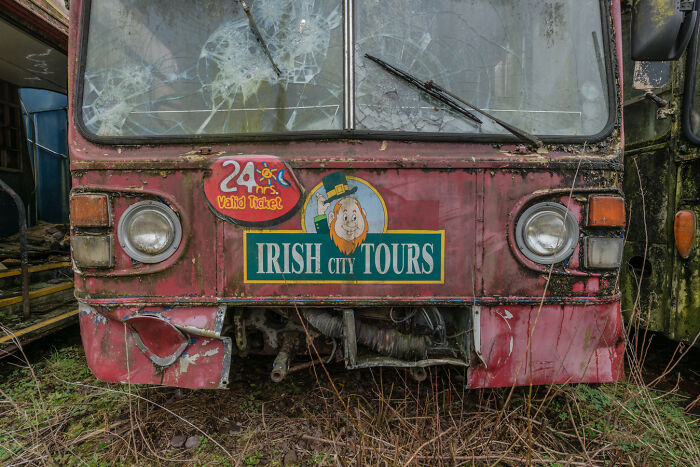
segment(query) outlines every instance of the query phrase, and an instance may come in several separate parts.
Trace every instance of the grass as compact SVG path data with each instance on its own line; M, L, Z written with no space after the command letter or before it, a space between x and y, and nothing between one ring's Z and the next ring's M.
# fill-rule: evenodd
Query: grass
M194 391L152 387L112 385L96 381L87 367L79 341L74 337L56 350L40 352L33 365L11 367L5 361L0 391L0 463L7 465L284 465L284 459L301 466L332 465L593 465L700 465L700 431L697 416L684 410L692 400L672 384L667 390L659 389L674 373L647 385L636 367L629 365L627 379L616 384L543 386L527 389L464 390L464 372L439 368L430 370L428 379L418 385L403 371L380 369L347 372L339 365L327 367L338 394L322 371L311 369L291 376L278 385L269 381L269 359L249 359L235 362L229 391ZM174 448L169 444L174 435L199 436L200 445L192 449Z

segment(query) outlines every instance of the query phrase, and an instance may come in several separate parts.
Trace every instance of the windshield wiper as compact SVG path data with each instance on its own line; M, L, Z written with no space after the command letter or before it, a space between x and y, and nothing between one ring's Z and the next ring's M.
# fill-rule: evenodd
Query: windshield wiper
M472 113L463 107L452 97L440 92L432 86L430 87L425 83L419 80L408 73L393 66L376 57L369 54L365 54L365 57L373 61L390 73L404 80L438 100L444 103L454 110L463 115L480 124L484 123Z
M278 77L281 75L280 69L279 69L270 53L269 49L261 34L256 22L245 0L238 0L247 16L251 27L257 39L261 45L273 68Z
M439 100L447 105L454 110L479 123L483 123L480 119L460 105L460 103L480 113L495 122L515 136L524 141L539 147L543 147L543 142L538 138L482 110L466 101L460 97L450 92L439 86L432 81L424 82L406 72L391 65L378 58L365 53L365 57L373 61L390 73L400 78Z

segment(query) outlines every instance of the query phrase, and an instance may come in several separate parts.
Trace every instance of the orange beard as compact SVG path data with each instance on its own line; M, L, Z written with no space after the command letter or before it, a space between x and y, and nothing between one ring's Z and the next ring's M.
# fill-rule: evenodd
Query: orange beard
M354 252L359 245L363 243L366 238L368 229L368 223L363 213L364 227L363 231L361 234L350 241L343 239L336 234L335 228L335 224L338 217L336 214L330 226L330 235L332 240L342 253L348 256Z

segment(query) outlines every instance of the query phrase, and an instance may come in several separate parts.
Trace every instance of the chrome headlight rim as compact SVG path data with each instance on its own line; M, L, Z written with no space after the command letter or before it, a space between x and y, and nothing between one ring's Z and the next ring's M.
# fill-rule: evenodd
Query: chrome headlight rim
M161 202L148 200L146 201L140 201L128 207L121 216L118 224L117 233L120 245L130 258L141 263L152 264L161 262L172 256L178 248L182 239L182 226L178 215L167 205ZM149 211L160 214L168 223L172 230L172 239L169 245L161 252L155 255L148 254L142 251L135 246L129 234L129 230L133 221L137 215Z
M516 225L515 234L517 247L524 256L533 262L544 265L549 265L559 263L569 258L573 253L578 244L579 232L579 225L573 214L566 207L561 204L552 202L542 202L534 205L525 210L520 216ZM530 220L536 215L547 211L559 214L563 217L565 223L566 229L570 234L566 238L564 244L558 251L552 255L542 255L530 249L526 241L524 232Z

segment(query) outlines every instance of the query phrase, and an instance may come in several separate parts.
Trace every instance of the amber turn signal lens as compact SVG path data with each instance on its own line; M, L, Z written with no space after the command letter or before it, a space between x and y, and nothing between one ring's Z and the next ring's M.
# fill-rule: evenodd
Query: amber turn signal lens
M589 197L588 218L588 226L603 227L625 227L625 210L623 198L618 196L603 196L595 195Z
M70 200L70 213L71 225L74 227L107 227L111 225L111 220L109 210L109 200L107 194L74 194Z
M687 259L690 255L695 236L695 216L693 211L689 210L682 210L677 212L674 219L674 234L676 247L681 257Z

